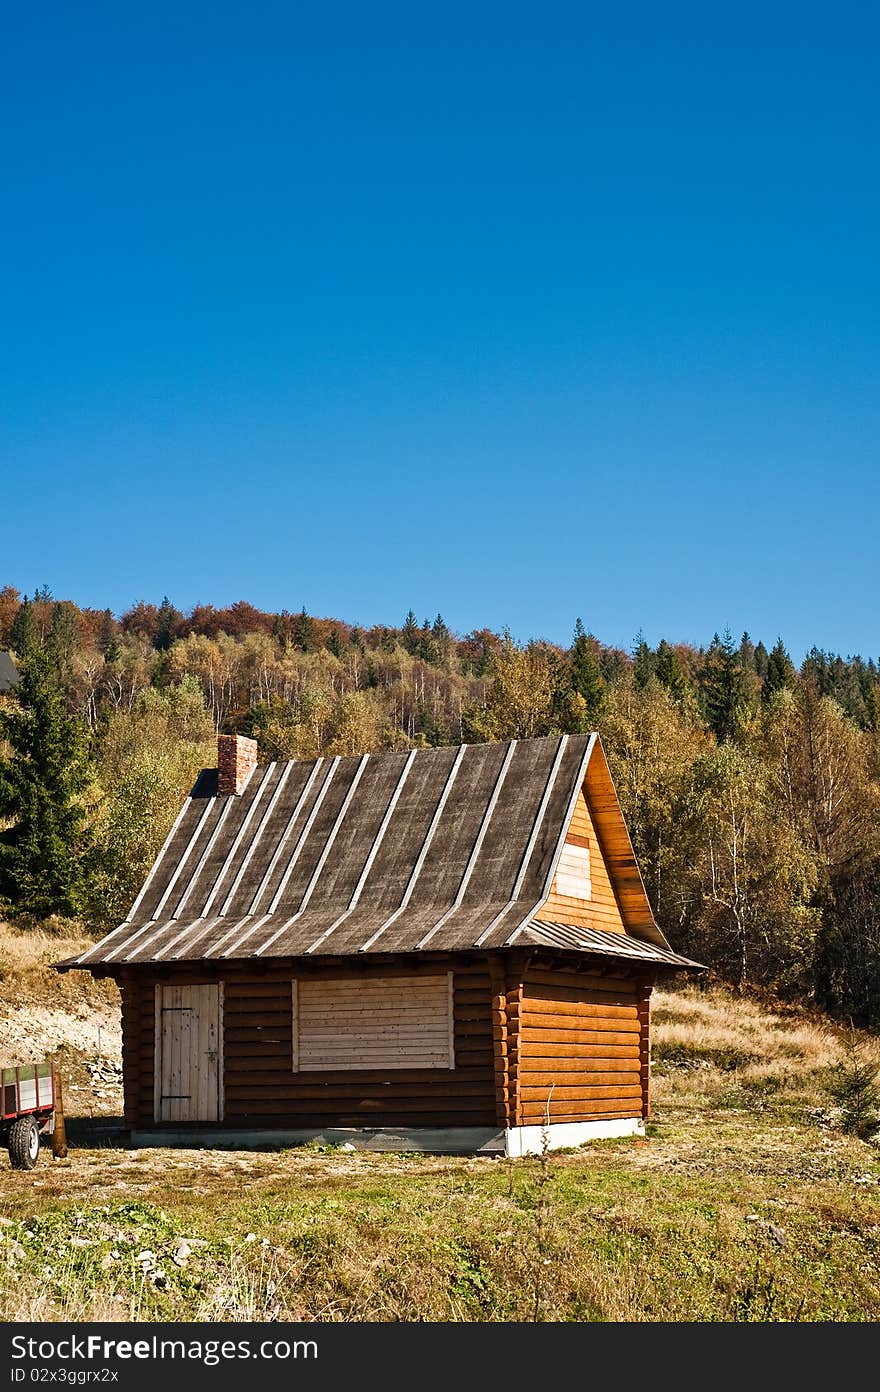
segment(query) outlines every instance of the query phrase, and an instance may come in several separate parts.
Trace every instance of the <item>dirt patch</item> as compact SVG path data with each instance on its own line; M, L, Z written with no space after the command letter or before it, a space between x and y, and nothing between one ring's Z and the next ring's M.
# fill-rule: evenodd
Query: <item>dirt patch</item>
M89 1117L121 1113L122 1091L119 1075L122 1042L119 993L113 981L97 981L85 972L56 973L52 964L79 954L90 945L92 939L70 932L67 925L40 927L15 926L0 922L0 1065L14 1066L40 1060L53 1060L64 1082L67 1113Z

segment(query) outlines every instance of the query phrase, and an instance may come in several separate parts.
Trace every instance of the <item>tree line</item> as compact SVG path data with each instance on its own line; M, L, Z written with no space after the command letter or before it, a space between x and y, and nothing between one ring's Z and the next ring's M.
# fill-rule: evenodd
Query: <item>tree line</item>
M185 616L169 602L137 605L120 616L58 600L44 589L27 598L8 586L0 592L0 646L12 649L22 668L22 684L0 709L0 819L0 894L9 912L80 915L97 928L122 919L199 768L214 763L217 730L252 734L264 758L292 758L598 730L602 736L657 920L677 949L696 956L740 988L758 984L819 1003L860 1023L880 1025L880 673L875 662L813 650L797 666L779 638L772 646L717 633L705 647L637 639L629 652L602 643L577 620L569 648L538 640L523 644L488 629L455 636L441 618L366 629L304 612L268 614L242 602L223 610L201 605Z

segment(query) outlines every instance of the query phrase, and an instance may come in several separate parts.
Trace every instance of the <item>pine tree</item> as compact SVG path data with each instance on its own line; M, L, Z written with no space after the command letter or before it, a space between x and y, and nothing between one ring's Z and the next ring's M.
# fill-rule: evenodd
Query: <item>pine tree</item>
M111 610L107 608L103 613L100 631L98 637L98 647L103 653L106 664L111 665L118 662L121 652L117 636L117 626Z
M292 641L294 647L304 652L311 652L314 647L314 625L304 606L293 622L292 629Z
M755 655L756 649L747 631L744 631L741 640L739 649L740 667L745 672L753 672L756 670L755 663Z
M451 632L439 612L438 612L432 625L432 640L434 647L436 665L444 665L448 662L452 638Z
M587 728L593 728L604 703L605 682L596 651L596 642L586 633L581 619L577 617L570 657L571 683L573 689L583 700L586 706L585 715Z
M326 641L325 645L328 651L334 656L338 658L342 657L343 647L340 634L338 627L334 627L331 631Z
M53 606L51 622L45 645L46 650L62 679L69 674L74 654L79 642L75 607L68 601L58 601Z
M161 652L169 650L178 634L178 630L182 617L181 613L173 606L168 596L164 596L157 614L157 625L153 644L156 650Z
M0 764L0 817L11 823L0 834L0 894L15 910L43 917L53 914L74 915L81 909L85 885L85 862L89 847L82 796L90 780L85 731L79 718L67 716L54 662L50 654L35 647L23 663L16 704L0 711L0 735L11 745L11 755Z
M721 638L716 632L708 650L703 678L703 685L708 723L720 742L729 741L735 738L747 713L749 702L747 686L730 630L726 629Z
M767 660L767 668L762 691L762 696L765 702L769 701L776 692L794 684L796 675L794 666L780 636L769 654Z
M633 653L634 673L636 685L641 689L645 688L655 672L654 656L640 629L636 639Z
M755 647L754 654L754 666L756 674L762 682L765 680L767 672L767 666L769 659L769 655L763 642L759 640Z
M655 664L655 674L662 685L675 697L683 696L687 688L687 678L680 659L675 649L662 638L656 651Z
M37 645L37 629L32 602L25 596L22 600L12 625L10 637L11 648L20 660L24 660Z
M407 653L414 656L418 649L420 637L419 627L412 609L407 612L401 632L401 645Z

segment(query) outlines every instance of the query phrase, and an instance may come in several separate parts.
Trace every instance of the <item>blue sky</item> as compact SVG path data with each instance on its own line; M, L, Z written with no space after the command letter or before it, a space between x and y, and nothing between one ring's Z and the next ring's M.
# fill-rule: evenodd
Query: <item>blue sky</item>
M810 644L880 655L877 526L880 509L877 12L871 5L633 5L182 4L21 7L6 11L0 104L3 149L0 581L118 610L141 598L299 608L369 624L440 612L457 631L488 625L567 642L577 615L605 641L630 646L635 633L704 643L726 625L772 642L780 632L798 657Z

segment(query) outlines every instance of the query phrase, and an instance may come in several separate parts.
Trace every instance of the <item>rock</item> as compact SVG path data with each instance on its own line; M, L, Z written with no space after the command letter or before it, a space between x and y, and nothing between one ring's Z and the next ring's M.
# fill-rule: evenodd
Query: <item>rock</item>
M138 1254L135 1259L138 1264L140 1264L145 1271L151 1270L156 1264L157 1259L154 1251L146 1249Z
M76 1248L88 1248L93 1245L93 1241L87 1238L74 1236L69 1239L69 1245Z
M787 1244L787 1238L783 1229L771 1223L767 1225L767 1233L779 1247L785 1247Z
M255 1232L250 1232L245 1235L244 1241L248 1244L257 1240Z
M185 1241L181 1240L177 1244L172 1257L174 1264L180 1268L186 1268L191 1253L191 1249Z
M344 1153L350 1153L355 1152L356 1148L352 1143L346 1142L339 1145L339 1150Z
M100 1264L100 1269L106 1271L115 1265L114 1255L111 1253L106 1253L102 1258Z

